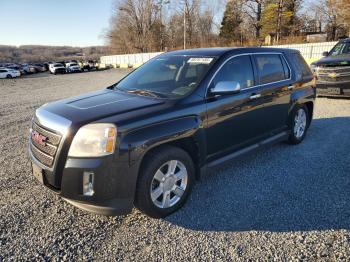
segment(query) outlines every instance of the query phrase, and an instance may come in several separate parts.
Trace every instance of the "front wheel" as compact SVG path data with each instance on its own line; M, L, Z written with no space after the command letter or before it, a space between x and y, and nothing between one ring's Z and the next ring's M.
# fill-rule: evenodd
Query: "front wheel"
M135 199L135 206L143 212L151 217L156 218L164 217L178 210L185 203L194 183L195 175L195 170L193 162L187 152L179 148L170 146L164 146L148 154L144 160L140 170Z
M304 139L306 135L309 124L309 113L307 107L304 105L298 105L292 112L290 121L291 133L288 140L290 144L297 144L301 143Z
M12 77L13 76L9 74L6 76L7 79L11 79Z

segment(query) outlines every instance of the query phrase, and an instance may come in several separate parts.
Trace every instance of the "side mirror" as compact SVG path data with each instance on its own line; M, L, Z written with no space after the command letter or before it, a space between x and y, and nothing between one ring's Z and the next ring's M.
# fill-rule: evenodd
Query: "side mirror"
M325 57L329 55L329 52L326 51L322 53L323 54L321 55Z
M221 81L216 84L214 88L211 89L211 93L215 95L222 95L235 94L240 92L241 90L240 84L238 82L234 81Z

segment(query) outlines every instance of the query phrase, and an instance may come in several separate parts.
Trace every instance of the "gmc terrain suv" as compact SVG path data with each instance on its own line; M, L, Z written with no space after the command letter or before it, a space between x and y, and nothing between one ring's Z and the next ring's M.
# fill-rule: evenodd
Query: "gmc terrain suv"
M313 74L298 51L282 49L262 48L220 48L187 50L165 53L151 60L115 84L103 90L44 105L37 110L33 119L30 134L29 149L34 175L39 181L73 205L85 210L106 215L118 215L130 212L134 205L149 216L158 218L166 216L180 208L185 202L195 182L207 169L269 145L286 140L293 144L299 144L304 138L312 119L316 91Z
M314 63L310 65L314 70L317 76L317 95L334 96L350 96L350 38L339 41L333 48L330 52L324 52L325 57Z

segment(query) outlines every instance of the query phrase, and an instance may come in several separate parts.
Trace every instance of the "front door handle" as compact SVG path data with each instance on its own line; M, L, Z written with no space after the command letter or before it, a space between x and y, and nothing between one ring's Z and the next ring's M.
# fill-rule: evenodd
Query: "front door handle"
M289 85L288 88L289 90L293 90L294 89L294 85Z
M261 94L254 94L250 96L250 100L254 100L260 98L261 96Z

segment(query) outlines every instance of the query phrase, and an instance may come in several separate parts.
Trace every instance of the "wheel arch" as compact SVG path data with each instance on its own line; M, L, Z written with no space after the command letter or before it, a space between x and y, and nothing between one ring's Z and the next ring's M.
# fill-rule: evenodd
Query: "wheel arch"
M195 174L196 180L200 180L200 168L203 160L201 159L204 157L201 152L200 147L199 141L197 141L195 137L191 136L192 137L188 137L162 143L155 146L146 151L143 155L140 161L140 167L139 172L146 161L144 161L148 158L146 157L152 154L154 152L162 148L167 146L179 148L185 151L191 158L195 167Z
M204 132L203 123L198 116L190 116L179 119L176 119L160 123L139 129L125 136L122 140L120 146L120 153L125 156L128 155L128 160L130 164L136 164L141 167L147 155L148 155L163 146L171 146L180 148L189 154L196 168L196 178L199 179L200 167L205 162L206 151L205 134Z

